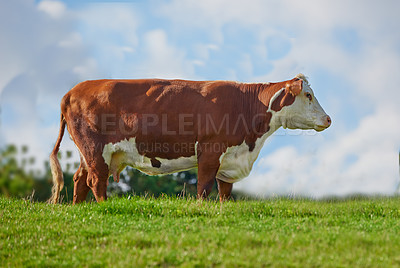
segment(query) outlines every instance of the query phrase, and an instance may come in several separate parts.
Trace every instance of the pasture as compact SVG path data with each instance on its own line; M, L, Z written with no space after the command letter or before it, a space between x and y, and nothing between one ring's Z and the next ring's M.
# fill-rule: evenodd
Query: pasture
M272 266L311 267L385 267L400 266L400 198L351 198L344 200L316 200L276 198L260 201L243 200L221 204L214 201L199 201L189 198L163 197L157 198L132 196L123 198L112 198L102 203L87 203L75 206L67 204L59 205L32 202L28 200L0 198L0 267L28 266L119 267L166 266L201 267L205 266L234 267L268 267Z

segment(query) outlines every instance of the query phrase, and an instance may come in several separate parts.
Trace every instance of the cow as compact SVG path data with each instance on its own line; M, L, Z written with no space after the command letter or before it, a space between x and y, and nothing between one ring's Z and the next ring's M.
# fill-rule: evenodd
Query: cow
M307 79L302 73L290 80L273 83L245 83L229 81L201 81L146 79L117 80L111 79L86 81L78 84L65 95L61 102L61 114L59 135L50 157L50 163L53 180L53 186L51 202L58 203L61 190L64 182L60 164L57 156L66 125L68 131L80 154L80 165L73 178L74 184L73 204L79 203L85 200L90 189L98 202L108 199L106 192L109 178L112 174L115 181L119 181L119 174L126 166L130 166L150 175L158 175L174 173L195 168L198 168L197 195L199 199L207 198L216 180L221 203L230 198L233 183L248 176L266 139L279 128L324 130L331 125L331 119L325 112L315 97Z

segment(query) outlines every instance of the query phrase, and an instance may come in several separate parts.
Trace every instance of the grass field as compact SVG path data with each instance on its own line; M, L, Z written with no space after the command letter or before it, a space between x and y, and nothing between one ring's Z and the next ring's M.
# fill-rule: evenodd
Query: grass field
M213 201L200 201L166 197L158 198L130 197L110 200L101 204L91 203L76 206L66 205L51 205L23 200L13 200L0 198L0 258L2 267L13 266L133 267L144 266L178 266L191 267L195 266L250 267L290 266L299 267L387 267L400 266L400 198L380 198L327 201L276 199L261 201L238 201L221 204Z

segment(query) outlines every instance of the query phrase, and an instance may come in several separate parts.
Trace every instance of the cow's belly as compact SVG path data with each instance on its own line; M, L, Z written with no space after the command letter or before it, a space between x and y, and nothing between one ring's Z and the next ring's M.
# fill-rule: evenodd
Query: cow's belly
M190 157L182 157L174 159L165 159L156 157L155 159L160 163L156 167L149 158L138 153L136 145L135 138L130 139L121 141L117 143L110 143L104 146L102 155L105 162L108 166L111 174L116 175L120 172L128 165L133 167L149 175L157 175L168 174L191 169L197 167L197 153ZM271 133L267 133L256 141L254 150L250 152L248 146L244 141L241 145L229 147L220 157L220 167L217 173L216 177L221 180L226 182L233 183L238 181L248 176L259 153L266 139Z
M124 140L114 144L110 143L104 146L103 153L102 155L105 162L108 166L111 174L117 174L124 168L127 166L131 166L149 175L157 175L168 174L190 169L191 169L197 166L197 159L196 155L189 157L182 157L175 159L165 159L156 157L155 160L158 161L156 165L153 164L150 158L139 154L136 146L135 137L128 140Z
M156 158L160 163L160 167L153 167L149 158L144 157L144 161L137 162L132 162L127 164L149 175L161 175L174 173L191 169L197 167L197 159L195 155L191 157L182 157L175 159L168 159Z

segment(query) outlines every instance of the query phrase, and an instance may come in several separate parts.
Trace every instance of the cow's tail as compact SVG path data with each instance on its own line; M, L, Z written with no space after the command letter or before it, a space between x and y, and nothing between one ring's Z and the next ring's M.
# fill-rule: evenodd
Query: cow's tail
M64 116L61 113L60 126L59 135L53 150L50 156L50 165L52 176L53 184L52 191L52 195L49 201L51 203L57 204L59 201L60 196L60 192L62 189L64 185L64 181L63 174L62 172L60 163L58 159L58 153L61 141L62 141L66 123Z

